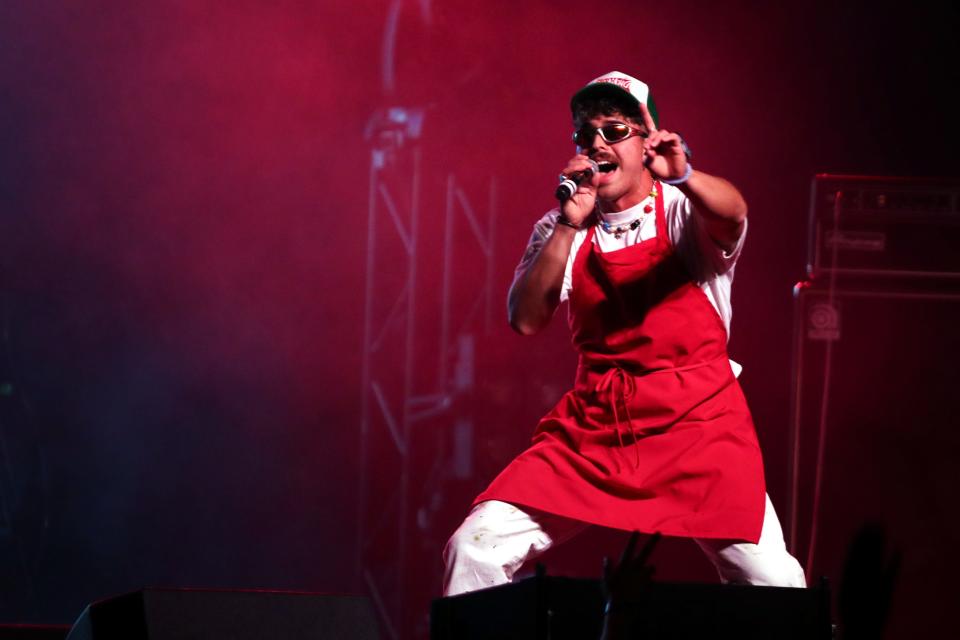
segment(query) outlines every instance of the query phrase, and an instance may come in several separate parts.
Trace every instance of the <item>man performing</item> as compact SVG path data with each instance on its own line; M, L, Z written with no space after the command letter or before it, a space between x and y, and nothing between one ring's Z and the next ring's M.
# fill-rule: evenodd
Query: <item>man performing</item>
M802 568L786 550L776 513L766 493L761 455L751 417L726 350L731 313L730 288L746 230L747 203L729 182L693 169L686 145L679 135L658 128L657 112L646 83L613 71L590 82L571 98L577 152L561 173L572 193L538 222L511 286L508 302L511 325L522 334L534 334L547 325L561 301L569 302L569 322L579 361L574 386L539 423L532 442L475 500L472 510L445 547L445 596L508 583L522 564L591 524L694 539L715 565L723 582L776 586L806 587Z

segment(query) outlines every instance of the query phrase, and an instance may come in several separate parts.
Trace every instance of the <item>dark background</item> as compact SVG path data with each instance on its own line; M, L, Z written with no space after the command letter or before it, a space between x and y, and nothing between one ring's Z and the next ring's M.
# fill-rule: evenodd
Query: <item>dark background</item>
M424 533L420 593L439 595L439 549L475 494L527 440L536 420L569 383L575 361L560 320L541 336L521 340L505 324L502 301L533 222L549 207L556 174L570 154L568 98L584 82L614 68L638 76L653 87L664 128L680 130L693 148L696 168L726 177L740 187L750 204L750 238L737 271L731 356L746 366L742 379L765 451L769 491L778 506L786 499L793 283L803 277L811 176L821 172L915 176L958 175L957 10L937 3L698 3L449 1L263 2L33 2L0 4L0 298L3 327L0 432L5 440L0 551L4 578L0 615L6 621L70 623L90 600L149 585L364 591L356 563L362 328L370 147L363 130L374 111L394 104L425 108L421 216L423 289L418 298L418 341L426 353L436 332L436 268L447 174L456 174L480 203L489 177L497 183L493 326L477 333L476 405L458 408L477 417L474 473L448 490L432 529ZM557 572L599 573L599 555L622 541L594 532L555 565ZM666 543L662 571L668 578L711 579L710 569L694 550ZM398 6L393 89L384 86L383 37L390 6ZM401 260L384 249L383 263Z

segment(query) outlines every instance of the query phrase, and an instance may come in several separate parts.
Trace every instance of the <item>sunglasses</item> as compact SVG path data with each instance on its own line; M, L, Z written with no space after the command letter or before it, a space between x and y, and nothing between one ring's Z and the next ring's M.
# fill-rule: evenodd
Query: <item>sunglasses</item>
M584 126L573 133L573 140L578 147L587 148L591 147L597 134L608 144L613 144L626 139L634 135L638 135L643 138L647 138L649 134L646 130L634 128L624 123L611 123L598 127Z

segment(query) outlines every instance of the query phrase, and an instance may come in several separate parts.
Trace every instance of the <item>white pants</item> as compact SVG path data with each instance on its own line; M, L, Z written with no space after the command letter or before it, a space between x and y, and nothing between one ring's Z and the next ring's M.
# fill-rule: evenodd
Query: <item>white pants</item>
M448 542L444 551L445 572L444 595L449 596L511 582L514 574L525 562L538 556L557 543L563 542L590 525L582 522L543 512L527 512L511 504L498 501L487 501L476 505ZM721 540L695 540L718 570L722 582L729 583L771 586L807 587L802 568L786 549L780 524L768 495L761 534L758 544Z

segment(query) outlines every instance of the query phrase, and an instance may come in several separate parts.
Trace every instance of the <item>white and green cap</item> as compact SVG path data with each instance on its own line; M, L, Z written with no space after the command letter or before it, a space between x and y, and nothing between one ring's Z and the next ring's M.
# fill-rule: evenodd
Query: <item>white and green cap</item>
M588 99L605 96L623 99L624 98L630 99L636 102L645 104L657 127L659 127L659 121L657 109L648 85L640 80L618 71L612 71L590 81L571 98L570 108L574 113L578 104Z

